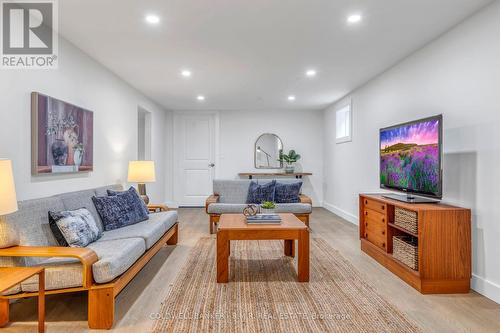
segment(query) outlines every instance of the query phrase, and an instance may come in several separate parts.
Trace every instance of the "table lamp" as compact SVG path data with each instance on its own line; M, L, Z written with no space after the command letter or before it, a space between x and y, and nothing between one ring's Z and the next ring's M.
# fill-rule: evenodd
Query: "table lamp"
M155 168L154 161L130 161L128 169L128 182L133 182L138 183L138 191L141 197L147 205L149 202L149 198L146 193L146 187L145 183L155 182Z
M0 159L0 221L5 219L5 215L12 213L18 210L15 187L12 169L12 164L10 160Z

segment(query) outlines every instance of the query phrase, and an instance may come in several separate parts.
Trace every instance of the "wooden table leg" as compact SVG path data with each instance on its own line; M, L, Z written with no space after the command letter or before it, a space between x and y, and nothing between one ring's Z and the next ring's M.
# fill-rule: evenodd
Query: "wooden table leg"
M284 240L284 252L285 256L295 257L295 240Z
M217 283L227 283L229 275L229 250L230 242L227 233L219 230L217 233Z
M40 333L44 333L45 331L45 273L43 269L38 275L39 275L38 305L38 332Z
M298 282L309 282L309 263L310 259L309 246L309 233L308 229L304 229L299 232L298 249Z
M9 299L1 298L0 301L0 328L5 326L8 324L9 320Z

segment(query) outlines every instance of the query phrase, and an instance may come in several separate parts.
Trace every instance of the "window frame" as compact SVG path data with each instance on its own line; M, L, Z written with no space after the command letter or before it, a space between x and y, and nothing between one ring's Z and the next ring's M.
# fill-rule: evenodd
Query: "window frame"
M353 101L349 100L344 103L340 104L335 110L335 136L336 144L340 144L350 142L352 142L352 127L353 129L352 120L352 102ZM346 129L348 133L344 136L342 137L338 137L337 128L338 130L337 124L339 112L344 111L347 107L348 108L347 117L349 123Z

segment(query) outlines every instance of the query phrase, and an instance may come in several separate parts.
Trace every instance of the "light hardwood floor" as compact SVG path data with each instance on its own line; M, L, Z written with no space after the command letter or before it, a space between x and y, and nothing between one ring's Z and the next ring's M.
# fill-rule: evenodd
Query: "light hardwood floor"
M500 305L474 292L464 295L429 295L423 296L360 251L357 227L345 221L324 209L316 208L311 217L312 236L325 239L357 268L376 289L384 297L405 313L426 332L500 332ZM183 265L191 249L200 237L208 236L208 218L202 209L179 209L180 236L178 246L170 246L160 251L118 297L116 307L116 321L113 331L126 333L149 332L153 323L150 318L159 308L178 272ZM86 309L87 303L86 294L47 296L47 324L48 332L87 332ZM15 332L33 332L36 328L37 311L35 299L26 299L11 306L11 317L12 323L1 331L6 333Z

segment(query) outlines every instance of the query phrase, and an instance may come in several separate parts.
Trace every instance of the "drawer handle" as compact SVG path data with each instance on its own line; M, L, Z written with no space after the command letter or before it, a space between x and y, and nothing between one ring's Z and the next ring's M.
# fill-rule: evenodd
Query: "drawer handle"
M368 238L368 233L365 233L365 238Z
M368 222L365 222L365 226L367 227L368 226Z
M366 210L365 212L365 216L368 216L368 212Z
M385 230L382 230L382 235L385 235Z
M386 242L382 243L382 247L384 247L385 249L386 244L384 243Z
M385 222L385 218L382 218L382 222Z
M365 201L365 205L368 205L368 201L366 199Z
M384 204L383 206L382 204L381 209L384 210L385 208Z

